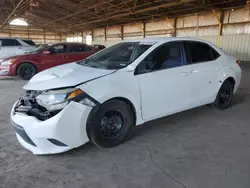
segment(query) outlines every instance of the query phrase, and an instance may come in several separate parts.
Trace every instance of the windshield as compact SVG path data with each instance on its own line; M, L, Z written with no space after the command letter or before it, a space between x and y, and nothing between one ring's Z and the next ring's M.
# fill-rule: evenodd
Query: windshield
M124 42L115 45L104 50L88 58L83 61L79 62L79 64L93 67L97 68L110 69L119 69L125 67L131 63L135 60L148 49L153 45L149 44L141 44L138 42Z
M40 51L48 47L48 45L47 44L43 44L39 46L33 50L27 53L35 54Z
M22 41L31 46L36 46L36 44L31 40L22 40Z

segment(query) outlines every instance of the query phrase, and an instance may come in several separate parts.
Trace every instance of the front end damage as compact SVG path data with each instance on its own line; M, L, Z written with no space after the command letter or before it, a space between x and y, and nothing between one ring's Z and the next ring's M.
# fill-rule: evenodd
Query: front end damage
M51 154L64 152L82 145L89 141L86 131L86 122L89 114L93 107L82 104L80 98L78 101L70 100L65 107L59 110L50 111L46 108L38 104L37 100L37 96L41 95L42 91L26 91L25 95L18 100L14 105L11 112L11 121L14 127L16 134L17 138L21 145L35 154Z

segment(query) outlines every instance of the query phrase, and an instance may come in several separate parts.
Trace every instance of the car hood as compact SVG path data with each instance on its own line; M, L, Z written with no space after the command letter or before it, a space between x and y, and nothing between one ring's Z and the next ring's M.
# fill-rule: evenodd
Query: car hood
M63 65L51 68L41 72L35 75L23 88L27 90L44 90L60 88L75 86L82 83L101 77L105 76L112 73L116 71L117 70L112 70L100 69L89 67L77 64L78 63L71 63L69 64Z
M23 59L27 57L28 57L28 56L24 54L25 55L19 55L9 56L1 59L3 59L3 61L4 61L12 59Z

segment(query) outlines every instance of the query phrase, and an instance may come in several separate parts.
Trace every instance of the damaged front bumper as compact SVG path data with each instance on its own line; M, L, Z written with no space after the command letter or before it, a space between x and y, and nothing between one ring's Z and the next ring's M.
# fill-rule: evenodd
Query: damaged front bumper
M21 145L32 152L37 155L48 154L52 154L64 152L80 146L84 144L89 141L86 131L86 122L89 114L92 109L93 108L73 101L71 101L65 108L52 117L45 120L40 120L33 116L28 115L24 113L20 113L16 112L16 106L19 102L16 102L12 109L11 114L11 121L15 129L17 138Z

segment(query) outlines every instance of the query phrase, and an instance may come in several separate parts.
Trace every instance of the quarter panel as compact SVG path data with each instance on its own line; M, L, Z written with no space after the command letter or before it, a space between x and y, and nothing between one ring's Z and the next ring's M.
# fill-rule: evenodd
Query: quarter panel
M234 90L234 94L236 92L239 86L241 77L241 73L240 76L237 76L237 72L232 68L227 66L223 66L221 69L219 76L219 82L217 90L218 92L220 88L223 83L227 78L232 77L233 77L236 82Z
M192 70L193 78L194 78L192 92L193 100L192 102L193 106L198 106L210 103L212 103L217 94L218 90L218 87L219 83L218 78L220 74L220 72L222 61L221 63L221 58L218 59L213 61L205 62L194 64L192 64L193 72Z
M236 62L237 59L235 57L227 55L224 55L223 58L223 64L220 69L220 73L218 78L219 82L219 89L221 85L227 78L231 77L234 78L235 82L234 94L236 92L239 86L241 80L241 76L242 72L240 67Z

